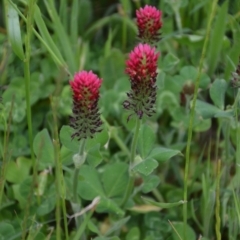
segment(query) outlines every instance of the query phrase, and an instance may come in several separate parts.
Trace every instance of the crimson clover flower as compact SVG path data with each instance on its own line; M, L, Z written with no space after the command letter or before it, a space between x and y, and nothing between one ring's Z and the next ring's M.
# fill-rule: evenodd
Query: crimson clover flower
M137 21L138 31L139 31L138 36L144 43L153 43L159 40L160 39L160 35L159 30L161 29L162 25L162 12L154 7L152 6L147 5L143 8L138 9L140 10L136 10Z
M70 126L77 130L73 133L72 138L77 137L78 141L84 138L92 138L96 132L100 132L101 130L102 121L100 119L100 115L98 107L99 93L99 89L101 86L102 80L98 78L98 76L91 71L87 72L88 71L82 71L75 74L73 81L70 81L71 88L73 93L73 115L70 119Z
M131 90L127 93L128 99L123 104L124 108L128 110L132 111L132 113L129 117L133 114L136 114L140 120L144 114L150 117L155 113L154 109L156 100L157 90L156 82L157 72L157 63L160 53L155 51L156 49L147 44L143 44L139 43L129 55L129 58L126 63L126 73L130 76Z

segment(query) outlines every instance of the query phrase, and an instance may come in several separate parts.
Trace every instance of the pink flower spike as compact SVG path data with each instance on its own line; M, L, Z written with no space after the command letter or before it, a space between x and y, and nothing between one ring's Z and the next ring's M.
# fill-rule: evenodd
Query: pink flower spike
M130 110L134 113L141 119L144 114L150 117L155 112L154 108L156 100L156 92L157 88L156 84L157 70L157 63L160 53L155 51L156 49L147 44L143 44L139 43L129 55L129 58L126 63L126 73L129 75L131 84L131 91L127 93L128 99L123 104L126 109Z
M143 44L139 43L129 55L129 58L126 63L126 72L130 77L131 80L135 81L142 80L144 81L150 78L152 78L156 77L157 73L156 72L157 68L157 64L158 58L160 54L159 52L156 52L156 49L147 44Z
M161 29L162 25L162 12L156 8L152 6L147 5L143 8L138 9L140 10L136 10L137 21L138 31L139 31L138 36L143 42L148 43L153 43L157 42L160 38L159 36L160 36L159 30Z
M82 71L75 74L73 81L69 81L73 94L73 117L70 118L71 123L69 124L76 130L72 137L72 138L77 137L79 140L83 138L93 137L95 133L101 131L100 127L102 124L98 110L99 90L101 86L102 80L98 78L98 76L91 71L87 72L88 71Z
M86 72L88 71L82 71L80 72L75 74L74 77L73 81L70 82L71 87L73 92L73 97L75 101L80 101L85 102L94 100L98 99L99 95L99 89L101 85L102 81L102 80L97 77L92 71Z

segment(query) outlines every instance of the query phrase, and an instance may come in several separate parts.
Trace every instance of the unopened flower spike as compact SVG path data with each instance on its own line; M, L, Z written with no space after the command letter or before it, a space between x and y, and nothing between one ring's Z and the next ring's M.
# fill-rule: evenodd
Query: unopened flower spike
M139 10L136 10L137 23L138 29L138 36L142 42L146 43L153 44L160 40L160 34L159 30L161 29L162 25L162 12L153 6L146 5L144 8L140 8Z
M79 140L88 138L92 138L96 132L100 132L102 123L98 107L99 94L99 90L101 86L102 80L98 78L98 76L91 71L87 72L88 71L82 71L75 74L73 81L70 81L70 85L72 89L73 95L73 115L70 119L70 126L74 128L75 132L73 133L72 138L76 138Z
M157 73L157 63L160 53L156 51L156 49L147 44L143 44L139 43L129 55L129 57L126 63L126 73L130 76L131 90L127 93L128 99L123 104L124 108L131 111L130 117L134 114L136 114L140 120L144 115L151 117L155 112L155 106L157 91L156 81Z

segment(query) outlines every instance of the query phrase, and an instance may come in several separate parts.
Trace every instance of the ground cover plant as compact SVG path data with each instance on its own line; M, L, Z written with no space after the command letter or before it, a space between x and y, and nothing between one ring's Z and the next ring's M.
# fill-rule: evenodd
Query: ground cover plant
M0 123L0 239L50 239L141 240L182 239L221 240L236 240L240 238L240 202L239 197L240 167L240 126L239 122L240 92L240 1L214 1L175 0L143 1L77 0L67 1L5 0L0 2Z

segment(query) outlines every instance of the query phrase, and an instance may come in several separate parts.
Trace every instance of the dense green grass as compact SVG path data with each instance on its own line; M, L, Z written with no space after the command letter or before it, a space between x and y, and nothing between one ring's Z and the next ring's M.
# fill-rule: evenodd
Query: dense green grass
M18 1L4 0L0 5L1 16L0 21L0 97L0 239L15 239L96 239L158 240L165 239L236 240L240 238L240 127L239 123L240 91L240 69L237 74L240 52L240 4L239 0L219 1L172 0L118 1L102 0ZM161 53L158 66L156 114L149 119L138 120L133 117L127 122L128 113L122 105L130 88L129 80L125 72L125 62L129 53L137 43L137 28L135 22L135 10L147 4L154 5L163 12L163 27L161 31L161 40L156 47ZM84 143L71 138L72 130L69 126L69 117L72 113L72 98L69 83L75 73L81 70L91 70L100 76L103 80L99 105L103 124L103 131ZM87 161L78 168L78 157Z

